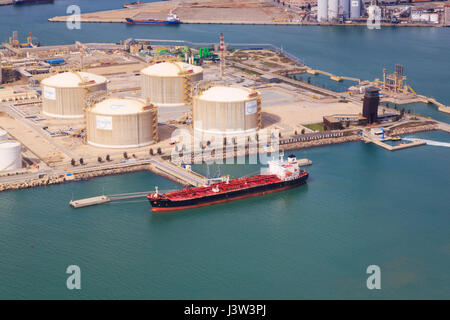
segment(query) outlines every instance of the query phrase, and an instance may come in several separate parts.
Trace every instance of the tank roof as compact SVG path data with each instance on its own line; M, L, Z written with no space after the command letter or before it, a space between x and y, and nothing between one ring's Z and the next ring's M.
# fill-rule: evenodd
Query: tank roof
M202 93L199 98L203 100L221 102L233 102L249 100L255 97L249 97L250 94L254 92L253 90L243 87L216 86L215 86L213 86Z
M7 149L15 147L19 147L22 145L19 142L15 141L3 141L1 142L0 143L0 149Z
M133 114L140 113L146 111L142 108L147 105L145 101L140 99L132 98L108 98L96 104L91 110L93 112L106 115L120 115Z
M160 62L162 63L157 63L149 66L141 70L142 74L154 76L160 76L175 77L180 75L180 71L187 71L192 70L192 74L197 74L203 71L203 68L182 62Z
M48 86L65 88L63 87L79 87L81 82L83 81L87 82L94 81L92 84L90 83L87 85L93 85L101 83L105 83L107 80L105 77L90 73L82 72L66 72L60 73L49 77L43 80L41 84Z

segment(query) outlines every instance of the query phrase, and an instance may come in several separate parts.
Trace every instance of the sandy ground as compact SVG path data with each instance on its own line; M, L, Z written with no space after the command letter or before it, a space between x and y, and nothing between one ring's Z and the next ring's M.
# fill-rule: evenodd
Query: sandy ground
M64 161L71 160L61 152L53 145L45 139L37 134L32 130L20 122L13 119L4 114L0 113L0 127L5 130L13 137L22 143L23 147L24 146L41 159L45 161L51 162L56 161Z
M219 21L222 23L272 23L272 18L288 18L289 14L277 7L273 6L268 2L263 0L223 0L219 1L205 0L192 0L184 1L174 0L149 3L139 7L104 11L82 14L82 21L93 22L124 22L126 17L130 17L140 19L165 19L171 10L178 15L182 22L189 23L210 23ZM53 17L50 21L65 21L65 17Z

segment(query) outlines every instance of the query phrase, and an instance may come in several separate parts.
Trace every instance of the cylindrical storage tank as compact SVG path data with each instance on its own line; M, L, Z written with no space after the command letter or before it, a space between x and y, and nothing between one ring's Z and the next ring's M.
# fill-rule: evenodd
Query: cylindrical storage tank
M352 19L356 19L361 17L361 0L350 0L350 18Z
M141 69L142 89L142 97L145 99L149 99L154 105L161 106L180 106L185 105L188 101L191 90L192 84L203 79L203 68L182 62L161 62L149 66L142 70Z
M344 18L349 18L350 16L350 0L339 0L339 12L342 13Z
M0 130L0 142L3 141L4 141L8 139L7 132L1 129Z
M241 134L254 132L261 128L261 97L258 92L244 87L218 86L213 86L193 98L193 113L194 131L212 134Z
M157 109L155 106L146 104L144 100L133 98L108 98L96 104L87 111L87 142L94 146L108 148L130 148L150 145L158 140L158 128Z
M328 20L331 21L337 21L339 12L339 0L328 0Z
M318 22L326 22L328 19L328 0L318 0L318 11L317 18Z
M22 167L21 146L20 142L13 141L9 141L3 140L5 141L0 141L0 171L20 169Z
M43 114L50 117L61 118L84 118L84 109L86 105L86 97L91 94L100 91L107 91L107 79L101 76L89 73L81 72L64 72L45 79L41 82L42 86L42 102Z

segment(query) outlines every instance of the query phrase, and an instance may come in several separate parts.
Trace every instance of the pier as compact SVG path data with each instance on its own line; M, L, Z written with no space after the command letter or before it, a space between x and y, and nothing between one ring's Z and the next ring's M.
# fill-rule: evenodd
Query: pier
M172 177L178 182L184 185L196 186L201 186L207 184L207 178L193 171L188 170L173 163L169 161L159 160L152 160L153 169L155 169L170 177Z
M409 143L402 143L396 146L392 146L384 142L389 140L392 138L383 139L385 140L380 140L380 138L368 132L363 131L362 134L362 139L367 143L372 143L390 151L395 151L399 150L418 146L423 145L427 144L426 143L425 141L416 140Z
M103 195L103 196L94 197L78 200L73 201L73 200L68 204L74 208L78 208L96 205L110 202L112 200L108 197Z
M0 0L0 6L7 5L9 5L13 4L13 0Z
M165 175L182 184L193 186L202 186L208 184L208 178L198 173L178 166L168 161L160 160L152 160L152 168L160 171ZM142 192L126 193L121 194L105 195L70 201L69 205L74 208L80 208L113 202L115 201L144 198L153 191L146 191ZM296 160L300 166L305 166L312 165L312 161L308 159L305 158ZM170 192L166 190L161 192Z

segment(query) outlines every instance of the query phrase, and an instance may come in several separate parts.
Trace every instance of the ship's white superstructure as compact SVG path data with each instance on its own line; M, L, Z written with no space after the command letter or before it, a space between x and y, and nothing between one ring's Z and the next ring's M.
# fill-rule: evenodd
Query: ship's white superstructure
M282 155L279 160L272 160L268 161L269 167L269 174L274 174L278 176L281 180L285 181L292 180L298 178L300 174L300 170L299 165L295 156L290 154L287 161L284 160Z

